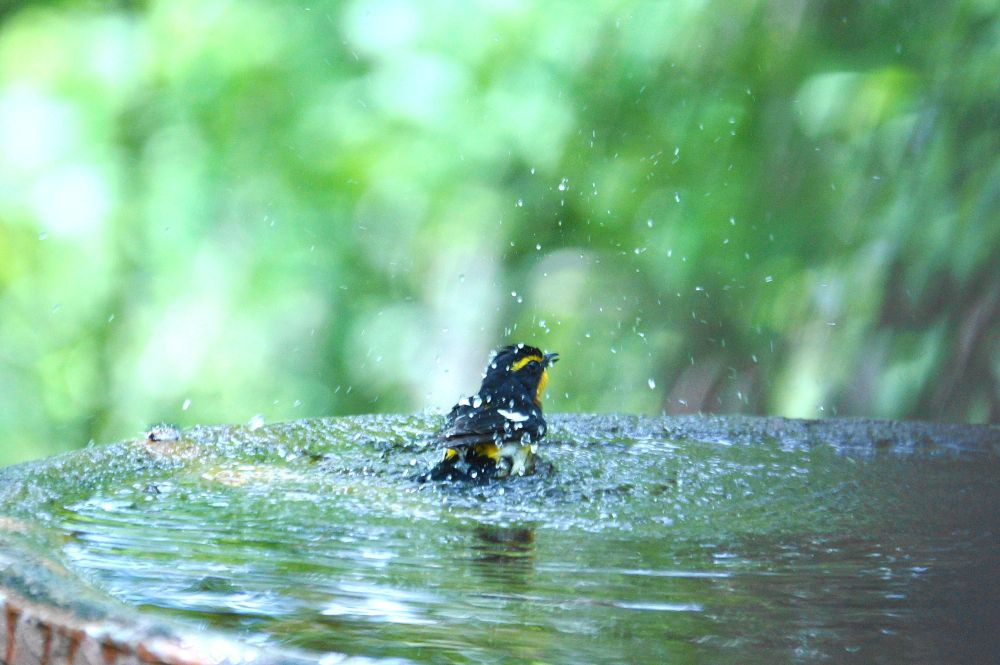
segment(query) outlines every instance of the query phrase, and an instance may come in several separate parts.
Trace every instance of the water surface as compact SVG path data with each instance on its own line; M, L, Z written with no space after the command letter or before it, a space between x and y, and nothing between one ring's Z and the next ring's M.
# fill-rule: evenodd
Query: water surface
M554 418L538 475L485 485L418 483L413 478L437 459L425 435L434 422L420 417L357 423L326 421L265 428L243 455L201 455L180 443L162 453L181 456L183 463L138 469L123 482L96 482L57 509L56 524L68 534L62 552L72 567L98 587L147 611L231 631L253 643L426 662L658 663L793 662L988 662L1000 647L995 599L1000 598L1000 460L993 450L931 445L919 438L870 441L744 435L683 437L653 421L577 425L569 418Z

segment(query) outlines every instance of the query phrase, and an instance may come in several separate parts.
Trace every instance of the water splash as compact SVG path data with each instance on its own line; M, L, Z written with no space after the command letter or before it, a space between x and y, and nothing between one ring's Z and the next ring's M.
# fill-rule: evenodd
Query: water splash
M979 589L988 571L977 563L995 561L1000 550L991 531L1000 497L996 454L967 444L966 429L946 426L902 427L852 420L832 427L810 421L730 418L651 418L553 415L536 475L493 484L415 483L416 474L439 459L435 417L363 417L234 428L200 428L153 447L145 440L87 452L117 460L74 484L70 499L42 502L63 535L62 557L113 595L153 613L196 620L239 633L252 642L420 660L426 654L499 663L512 653L550 662L614 662L627 650L633 662L656 663L680 640L697 660L784 660L806 640L811 653L833 658L852 645L876 661L903 651L939 655L922 619L948 613L925 588Z

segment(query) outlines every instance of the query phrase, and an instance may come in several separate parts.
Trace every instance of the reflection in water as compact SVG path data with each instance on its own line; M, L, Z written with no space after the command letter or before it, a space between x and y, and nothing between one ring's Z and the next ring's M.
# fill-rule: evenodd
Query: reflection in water
M824 446L797 448L766 441L750 445L645 439L567 445L553 439L544 454L559 462L555 471L488 485L430 484L419 487L411 480L413 453L405 439L397 455L391 442L357 440L317 449L325 463L287 453L230 463L202 462L175 474L152 470L127 482L97 488L57 516L69 538L63 552L72 565L122 599L155 611L239 632L252 642L430 662L660 663L664 662L919 661L975 660L996 645L993 602L1000 549L995 516L1000 504L1000 463L992 456L852 455Z
M341 584L337 600L327 603L319 612L324 616L342 617L400 624L426 624L434 623L415 608L434 602L433 596L379 586L363 584Z
M525 586L534 568L535 558L535 529L530 527L505 527L486 525L479 525L474 530L475 539L471 546L473 568L486 582L497 583L507 588Z

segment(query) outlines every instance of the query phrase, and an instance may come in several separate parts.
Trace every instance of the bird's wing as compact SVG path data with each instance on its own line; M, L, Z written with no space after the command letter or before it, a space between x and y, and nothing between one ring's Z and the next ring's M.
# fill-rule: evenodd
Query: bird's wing
M520 440L526 437L536 441L545 435L546 425L539 408L528 400L521 404L498 406L491 405L474 408L470 406L458 405L450 413L441 437L452 447L462 447L470 444L516 440Z
M474 408L470 406L464 407L460 406L455 407L449 415L446 425L440 436L451 445L463 445L487 442L503 436L506 418L491 407Z

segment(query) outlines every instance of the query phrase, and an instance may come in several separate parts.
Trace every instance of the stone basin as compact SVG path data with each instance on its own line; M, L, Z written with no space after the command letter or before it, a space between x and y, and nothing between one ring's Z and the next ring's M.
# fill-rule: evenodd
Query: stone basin
M1000 568L1000 427L839 419L816 421L745 417L643 417L608 415L554 415L536 475L485 484L416 482L440 453L430 436L440 419L419 414L308 420L257 427L197 427L84 450L0 470L0 657L7 664L75 665L261 663L445 662L768 662L793 660L986 662L1000 647L995 608Z

